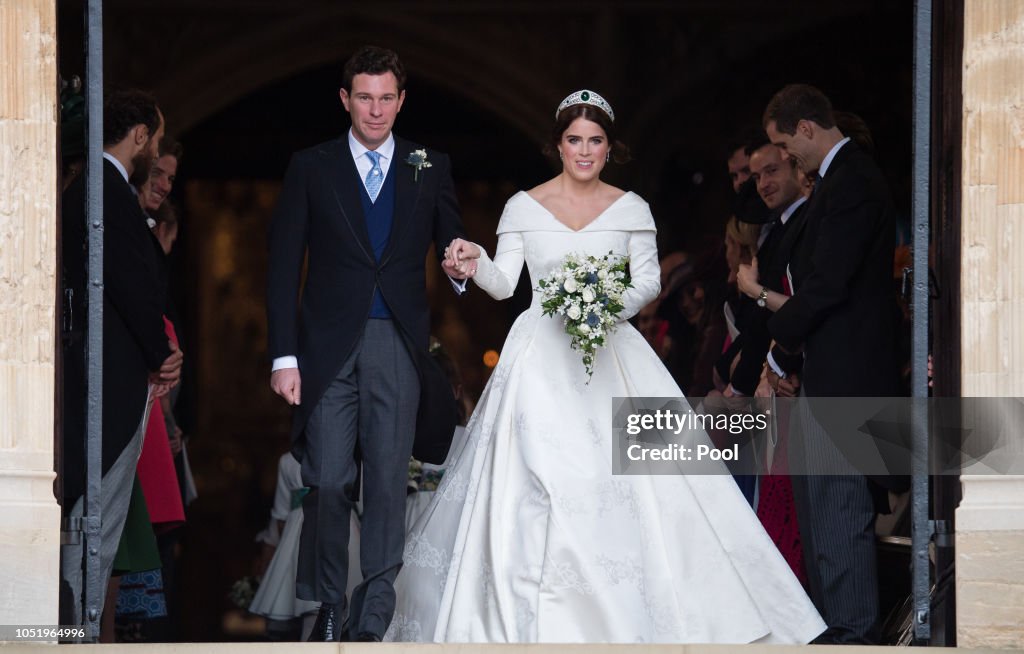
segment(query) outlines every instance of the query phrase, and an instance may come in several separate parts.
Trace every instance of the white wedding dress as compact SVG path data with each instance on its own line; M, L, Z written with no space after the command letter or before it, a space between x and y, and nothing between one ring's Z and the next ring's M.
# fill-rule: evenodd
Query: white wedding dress
M703 643L808 642L826 628L820 617L729 475L612 476L612 397L682 397L682 393L642 336L624 321L599 352L589 386L579 352L571 350L560 319L542 316L536 294L533 305L514 322L497 364L468 425L468 435L444 477L433 500L408 534L403 567L396 581L397 608L385 640L455 642L699 642ZM513 294L525 259L534 285L561 264L566 253L629 255L633 287L625 294L623 319L635 314L659 293L659 268L653 219L645 201L627 192L584 229L571 231L526 192L509 199L498 228L497 255L480 259L475 283L498 300Z

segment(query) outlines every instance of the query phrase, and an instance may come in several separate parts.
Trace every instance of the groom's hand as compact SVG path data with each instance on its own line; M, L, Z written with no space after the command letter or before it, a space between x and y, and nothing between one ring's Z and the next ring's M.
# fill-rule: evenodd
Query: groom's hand
M446 258L442 263L442 267L445 274L454 279L461 280L471 278L476 274L477 268L477 264L476 260L465 261L462 265L464 269L463 271Z
M300 405L301 380L298 368L284 368L273 372L271 378L271 386L273 391L284 399L291 405Z
M478 245L456 237L445 250L442 267L449 276L459 279L469 278L476 274L477 267L477 260L481 255L481 251Z

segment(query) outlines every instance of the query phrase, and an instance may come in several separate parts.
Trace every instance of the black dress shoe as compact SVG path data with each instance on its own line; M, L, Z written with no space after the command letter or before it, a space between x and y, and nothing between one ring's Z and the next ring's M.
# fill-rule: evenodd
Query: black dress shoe
M341 631L338 620L338 608L335 604L322 603L319 610L318 615L307 642L341 642Z
M368 632L361 632L355 637L355 642L381 642L381 637L374 633Z

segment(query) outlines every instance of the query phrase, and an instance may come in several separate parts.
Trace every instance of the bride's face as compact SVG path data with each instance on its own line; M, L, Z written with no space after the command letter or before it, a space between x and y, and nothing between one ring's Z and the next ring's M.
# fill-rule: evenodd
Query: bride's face
M582 118L576 118L563 133L558 149L560 153L564 171L573 178L582 181L588 181L598 177L608 158L610 147L606 133L599 124Z

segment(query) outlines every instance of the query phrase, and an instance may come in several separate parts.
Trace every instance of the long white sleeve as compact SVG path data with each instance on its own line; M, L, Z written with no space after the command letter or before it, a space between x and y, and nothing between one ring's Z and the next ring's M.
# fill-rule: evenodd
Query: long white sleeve
M660 292L660 270L655 231L631 231L628 247L628 252L630 259L630 273L633 287L626 290L622 297L623 310L619 317L623 320L627 320L635 315L645 306L655 299Z
M476 284L496 300L503 300L512 296L519 281L525 257L522 233L517 232L500 233L494 259L490 258L482 247L476 275L472 278Z

